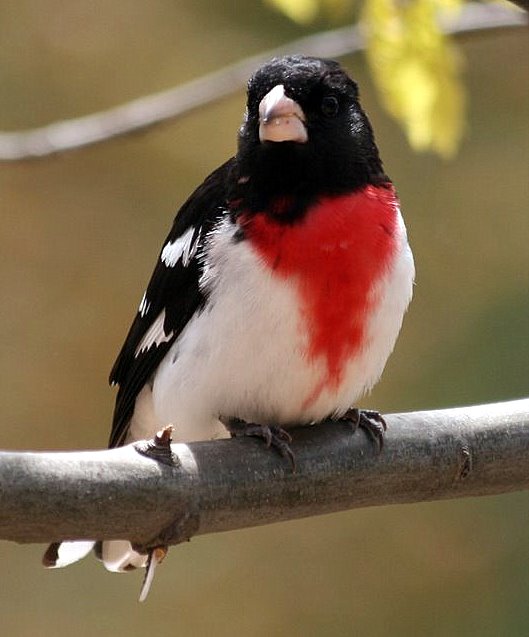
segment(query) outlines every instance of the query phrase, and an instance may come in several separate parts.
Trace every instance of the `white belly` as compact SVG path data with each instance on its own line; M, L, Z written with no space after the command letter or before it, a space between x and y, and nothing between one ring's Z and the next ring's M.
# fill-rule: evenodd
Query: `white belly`
M232 236L237 228L226 219L215 234L207 253L206 268L202 283L209 291L207 308L191 320L167 354L154 377L152 389L146 388L137 399L135 414L131 423L130 438L135 439L152 435L157 428L169 423L175 425L175 441L199 440L228 435L218 417L238 417L250 422L287 426L315 421L346 410L376 383L392 350L411 296L414 268L403 224L399 225L400 243L393 266L373 291L375 302L366 326L366 344L346 365L338 387L326 388L308 405L307 398L327 374L324 360L307 360L307 337L300 314L297 288L290 281L276 277L270 268L264 265L247 241L232 243Z

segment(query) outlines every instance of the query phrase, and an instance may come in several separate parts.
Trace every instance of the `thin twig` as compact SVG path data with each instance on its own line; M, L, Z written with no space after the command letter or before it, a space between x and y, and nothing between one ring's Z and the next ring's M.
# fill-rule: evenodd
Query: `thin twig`
M175 544L194 535L253 526L360 507L504 493L529 488L529 399L497 404L387 416L388 428L384 449L380 455L361 430L353 434L345 424L327 423L294 431L292 448L296 455L296 473L292 472L290 463L259 441L250 438L173 445L174 466L163 465L138 453L132 446L112 450L81 452L0 452L0 538L20 542L48 542L66 539L128 539L146 547L162 543Z
M215 72L174 88L131 101L123 105L82 117L56 122L43 127L23 131L0 132L0 161L16 161L48 156L54 154L81 148L152 127L159 124L182 116L196 109L226 97L243 88L252 72L265 61L275 56L293 52L320 57L338 57L364 50L364 40L360 26L355 25L318 34L297 40L275 49L248 58ZM525 26L527 17L519 11L492 4L468 3L456 17L441 20L441 27L447 34L463 34L494 29Z

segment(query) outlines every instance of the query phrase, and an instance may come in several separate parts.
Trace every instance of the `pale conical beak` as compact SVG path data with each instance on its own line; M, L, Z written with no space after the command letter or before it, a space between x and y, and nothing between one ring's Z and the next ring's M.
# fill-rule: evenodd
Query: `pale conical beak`
M304 113L298 103L285 95L284 85L276 85L261 101L259 107L259 135L260 141L280 142L289 141L300 143L305 143L308 139Z

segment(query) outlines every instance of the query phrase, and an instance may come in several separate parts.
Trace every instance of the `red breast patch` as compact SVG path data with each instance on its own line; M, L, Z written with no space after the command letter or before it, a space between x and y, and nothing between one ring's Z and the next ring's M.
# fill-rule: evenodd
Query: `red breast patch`
M372 293L373 287L389 268L396 249L395 237L398 220L398 202L393 186L369 186L352 194L323 198L311 206L302 219L291 224L281 223L264 213L241 215L247 237L264 262L277 276L295 281L299 291L304 324L302 328L308 335L307 360L325 359L326 374L305 400L305 407L315 401L324 389L338 387L341 382L344 364L365 346L365 321L377 300Z

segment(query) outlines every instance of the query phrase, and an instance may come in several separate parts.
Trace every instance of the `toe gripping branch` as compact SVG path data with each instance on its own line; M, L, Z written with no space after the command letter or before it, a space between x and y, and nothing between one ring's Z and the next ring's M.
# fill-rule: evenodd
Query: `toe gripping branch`
M257 437L264 440L268 448L272 448L279 452L282 456L289 459L293 472L296 468L295 457L290 445L292 438L287 431L277 426L272 426L250 423L240 419L230 419L223 422L230 433L231 437L239 437L244 436Z
M295 457L290 445L292 439L289 433L280 427L249 423L240 419L233 418L223 421L232 437L248 436L262 438L268 448L273 448L290 461L293 472L297 471ZM369 438L376 446L379 453L382 451L384 443L384 434L387 428L385 420L379 412L368 410L360 410L356 408L351 408L342 417L335 419L339 422L346 422L351 428L353 433L359 428L364 430Z
M363 429L371 440L377 447L379 453L382 451L384 443L384 436L387 426L383 417L379 412L370 410L360 410L357 408L350 408L344 415L339 418L339 421L348 423L352 427L353 433L359 428Z

